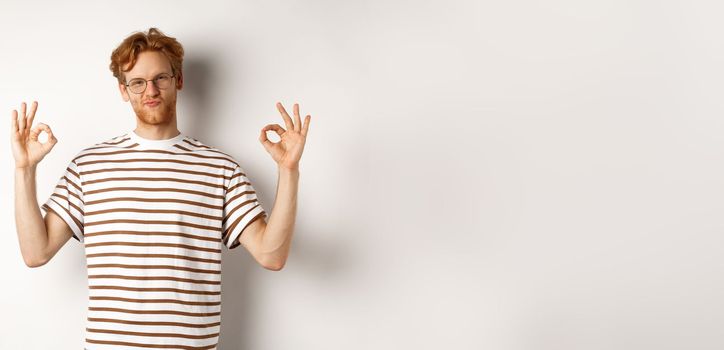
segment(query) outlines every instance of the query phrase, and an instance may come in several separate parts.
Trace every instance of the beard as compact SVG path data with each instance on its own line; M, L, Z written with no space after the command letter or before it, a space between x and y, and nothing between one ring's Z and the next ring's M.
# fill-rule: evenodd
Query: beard
M162 125L171 123L175 117L176 112L175 99L172 101L161 100L158 106L152 107L145 106L140 100L136 103L132 104L135 113L140 121L145 124L154 125Z

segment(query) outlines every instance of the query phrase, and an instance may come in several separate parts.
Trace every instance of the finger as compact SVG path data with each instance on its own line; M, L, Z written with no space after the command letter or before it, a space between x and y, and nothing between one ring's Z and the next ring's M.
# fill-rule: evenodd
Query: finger
M38 141L39 134L44 131L48 136L48 141L50 141L50 135L51 133L49 128L46 124L42 123L39 123L39 124L32 128L29 133L30 137L31 140Z
M289 130L294 130L294 126L292 121L290 117L280 102L277 102L277 107L280 112L281 113L286 125L288 131Z
M56 143L57 141L51 129L48 125L43 123L39 123L37 127L33 129L32 133L36 134L30 138L37 141L39 135L41 131L44 131L48 136L47 140L46 140L45 144L49 144L52 145Z
M307 115L305 118L305 122L303 127L301 133L305 138L306 136L309 128L309 124L311 119L311 115Z
M38 126L42 126L43 130L48 134L48 138L46 142L43 145L44 150L46 150L46 152L49 152L57 142L57 140L52 132L52 131L49 126L45 124L42 124Z
M37 141L38 141L38 138L39 134L42 130L42 129L41 125L37 125L37 126L31 129L29 133L30 140Z
M51 129L48 125L44 124L41 125L44 125L46 133L48 133L48 141L52 143L53 144L57 143L58 140L57 139L54 135Z
M15 110L14 110L11 113L11 135L15 136L13 135L18 132L17 111Z
M23 134L25 133L25 129L26 123L25 125L26 119L26 105L24 101L22 104L21 102L21 108L19 126L19 131L22 135Z
M37 110L38 105L37 101L33 101L33 102L31 105L31 106L28 119L26 126L27 127L29 128L32 127L35 114Z
M296 103L294 105L294 110L293 112L295 117L294 119L295 123L294 127L294 131L299 132L301 129L301 119L299 113L299 105L300 104Z
M261 131L260 138L259 136L259 141L261 142L265 149L269 150L274 144L274 143L269 140L266 133L267 127L264 127Z
M286 130L282 128L279 124L268 124L261 130L265 132L271 130L275 132L281 137L284 132L285 134Z

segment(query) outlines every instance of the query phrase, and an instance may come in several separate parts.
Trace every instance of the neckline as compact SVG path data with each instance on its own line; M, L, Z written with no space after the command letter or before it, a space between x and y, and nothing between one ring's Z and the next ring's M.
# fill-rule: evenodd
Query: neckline
M134 130L130 130L128 133L130 140L138 144L137 149L166 149L180 142L187 137L181 132L176 136L172 138L159 140L146 139L137 134Z

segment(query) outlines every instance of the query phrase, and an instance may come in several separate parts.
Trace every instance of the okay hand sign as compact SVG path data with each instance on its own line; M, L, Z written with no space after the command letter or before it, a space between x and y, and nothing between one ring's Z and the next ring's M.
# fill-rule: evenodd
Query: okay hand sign
M16 168L22 168L35 167L54 146L58 142L48 125L41 123L31 129L37 108L38 103L34 101L31 106L30 113L26 115L26 104L24 101L21 105L20 119L18 119L18 111L12 110L11 119L10 137L13 155L15 159ZM48 140L44 143L39 142L38 137L41 131L45 131L48 135Z
M284 168L292 170L298 170L300 160L304 147L311 117L311 115L305 116L305 122L302 126L298 103L294 103L294 111L295 121L294 123L280 102L279 101L276 105L285 122L287 129L282 128L279 124L268 124L261 130L261 134L259 139L263 146L280 168ZM274 143L268 140L266 132L270 130L276 132L281 138L280 142Z

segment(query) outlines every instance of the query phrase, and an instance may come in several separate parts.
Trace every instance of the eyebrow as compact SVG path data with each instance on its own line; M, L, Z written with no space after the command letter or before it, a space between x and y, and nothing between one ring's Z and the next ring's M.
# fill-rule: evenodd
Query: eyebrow
M155 75L154 75L152 79L154 79L160 75L163 74L173 75L173 73L165 72L166 71L159 73ZM141 77L134 77L132 78L128 78L127 81L130 81L136 79L145 79Z

